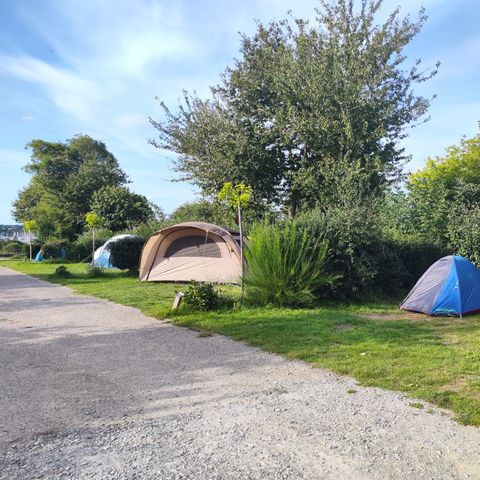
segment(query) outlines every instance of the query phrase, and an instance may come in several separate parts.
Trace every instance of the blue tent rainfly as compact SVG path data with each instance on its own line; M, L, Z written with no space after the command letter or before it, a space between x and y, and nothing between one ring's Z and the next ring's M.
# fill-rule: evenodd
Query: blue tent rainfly
M429 267L399 307L405 310L419 312L431 315L462 315L476 311L480 311L480 270L462 256L452 255L442 258Z

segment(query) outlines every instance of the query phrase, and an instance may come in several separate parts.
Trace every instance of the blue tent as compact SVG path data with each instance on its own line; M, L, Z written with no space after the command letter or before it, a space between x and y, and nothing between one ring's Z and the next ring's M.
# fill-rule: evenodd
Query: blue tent
M480 270L466 259L457 255L451 255L442 258L433 264L421 277L400 306L402 309L419 312L431 315L460 315L480 310Z
M111 252L111 248L112 244L116 242L125 238L135 238L138 236L131 234L123 234L112 237L108 240L100 247L96 249L94 253L93 260L90 264L97 267L106 268L116 268L111 262L110 258Z

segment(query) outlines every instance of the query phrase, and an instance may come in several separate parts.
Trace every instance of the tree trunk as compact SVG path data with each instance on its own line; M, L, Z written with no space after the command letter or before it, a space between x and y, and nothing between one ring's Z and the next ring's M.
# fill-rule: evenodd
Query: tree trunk
M31 235L31 231L29 231L29 253L30 261L32 261L32 246Z
M296 193L292 193L290 197L290 203L288 207L288 217L291 221L295 218L297 211L298 202L297 195Z

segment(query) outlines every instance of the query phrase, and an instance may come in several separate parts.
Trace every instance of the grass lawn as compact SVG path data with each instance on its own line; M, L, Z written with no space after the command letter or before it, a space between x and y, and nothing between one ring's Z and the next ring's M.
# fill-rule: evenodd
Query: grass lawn
M434 318L399 311L394 301L355 304L333 304L314 309L297 309L248 308L226 312L183 314L171 317L176 324L208 332L220 333L283 356L302 360L338 373L351 375L364 385L376 386L406 392L409 396L426 400L455 412L458 422L480 426L480 314L463 318ZM69 264L68 268L74 274L69 278L52 277L56 264L33 264L21 261L5 260L0 264L51 281L70 286L77 292L102 297L121 304L137 307L148 315L163 318L167 315L177 289L186 287L171 284L141 283L135 278L119 272L109 272L103 277L87 278L85 265ZM412 403L415 408L422 404Z
M71 273L71 277L62 277L54 275L55 269L60 264L46 263L32 263L28 261L8 260L0 260L0 266L5 266L47 281L69 286L78 293L100 297L121 304L138 308L148 315L163 319L170 310L175 293L179 286L174 284L161 284L152 282L140 283L136 277L116 270L109 271L105 270L104 276L96 277L88 277L87 272L88 264L70 263L63 263Z

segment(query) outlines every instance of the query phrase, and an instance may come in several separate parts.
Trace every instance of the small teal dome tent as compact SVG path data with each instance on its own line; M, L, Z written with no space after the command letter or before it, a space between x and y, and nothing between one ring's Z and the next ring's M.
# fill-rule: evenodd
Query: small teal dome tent
M480 311L480 270L462 256L452 255L442 258L433 264L421 277L405 299L400 305L401 309L433 315L462 315L476 311Z

